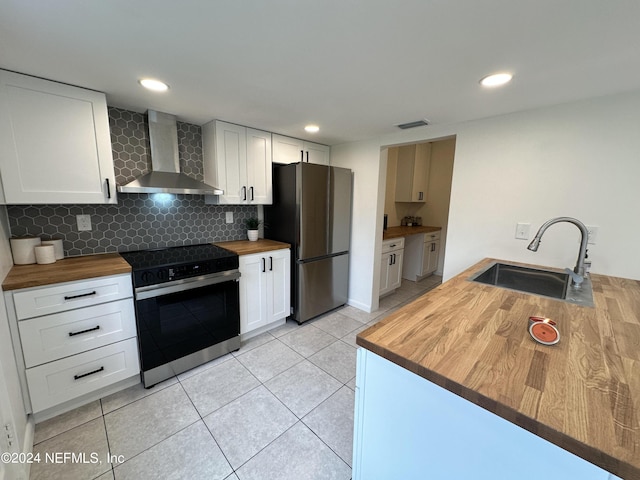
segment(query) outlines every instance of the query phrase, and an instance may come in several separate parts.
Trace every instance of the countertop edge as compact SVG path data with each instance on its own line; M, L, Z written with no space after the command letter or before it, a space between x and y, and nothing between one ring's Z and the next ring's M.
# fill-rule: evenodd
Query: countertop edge
M132 270L130 265L117 253L105 253L75 257L67 257L51 264L45 265L14 265L2 282L2 290L5 292L28 288L44 287L60 283L64 283L121 274L130 274ZM18 276L20 278L12 278Z
M213 244L237 254L240 256L247 255L256 254L265 252L291 248L291 245L287 243L268 239L258 239L257 241L241 240L217 242Z

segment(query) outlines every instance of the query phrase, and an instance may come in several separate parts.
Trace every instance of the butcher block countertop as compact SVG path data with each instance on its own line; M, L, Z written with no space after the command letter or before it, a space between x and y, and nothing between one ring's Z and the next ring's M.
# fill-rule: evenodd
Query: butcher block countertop
M109 253L66 258L59 260L52 264L14 265L6 277L2 285L4 291L49 285L56 283L66 282L86 279L96 277L106 276L131 272L131 266L117 253Z
M468 281L469 277L495 260L485 259L464 272L398 310L357 336L357 344L383 357L624 479L640 479L640 281L597 275L592 275L595 309ZM534 342L527 331L528 316L546 316L556 321L561 336L558 344L548 347Z
M423 233L430 233L440 231L442 227L424 226L398 226L394 227L388 227L387 230L383 230L383 240L404 237L411 235Z
M215 245L222 247L239 255L246 255L282 249L290 248L290 244L266 239L259 239L256 241L245 240L218 242Z

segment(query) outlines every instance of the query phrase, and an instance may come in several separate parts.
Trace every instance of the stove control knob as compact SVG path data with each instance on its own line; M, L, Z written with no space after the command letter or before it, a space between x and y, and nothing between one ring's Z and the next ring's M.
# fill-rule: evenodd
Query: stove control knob
M141 279L143 283L147 284L153 281L154 280L154 276L152 272L146 271L141 274Z

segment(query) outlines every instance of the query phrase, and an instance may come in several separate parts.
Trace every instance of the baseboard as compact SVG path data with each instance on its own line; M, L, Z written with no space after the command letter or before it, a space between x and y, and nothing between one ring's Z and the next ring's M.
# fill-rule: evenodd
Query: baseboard
M347 304L354 307L364 311L368 313L370 313L373 311L370 304L365 304L356 300L352 299L348 299Z

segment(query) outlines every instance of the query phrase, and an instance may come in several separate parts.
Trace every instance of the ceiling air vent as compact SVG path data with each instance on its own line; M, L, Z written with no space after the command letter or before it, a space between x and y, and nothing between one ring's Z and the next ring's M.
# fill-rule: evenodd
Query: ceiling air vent
M429 125L429 121L426 119L422 119L420 120L406 123L402 124L398 124L397 127L401 129L409 129Z

